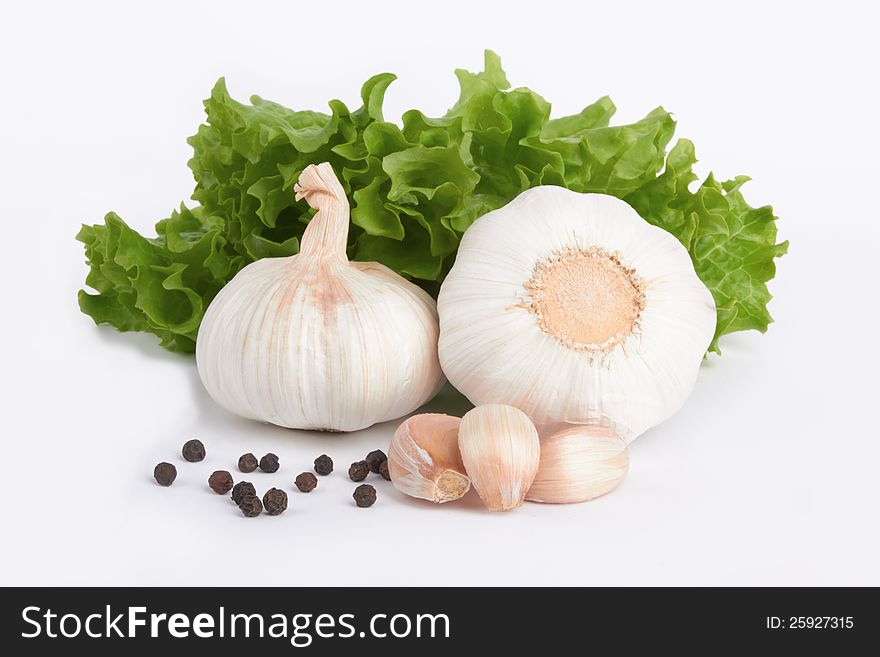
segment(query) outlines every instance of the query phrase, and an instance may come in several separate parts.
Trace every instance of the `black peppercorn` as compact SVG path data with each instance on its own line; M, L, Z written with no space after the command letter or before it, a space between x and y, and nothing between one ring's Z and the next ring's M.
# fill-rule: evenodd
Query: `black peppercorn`
M269 473L275 473L279 468L279 457L273 453L267 453L260 459L259 466L262 471Z
M258 462L254 454L250 453L246 453L239 458L238 465L239 470L244 473L252 473L258 466Z
M166 486L170 486L174 481L176 479L177 473L175 466L166 462L161 462L154 467L154 477L159 485Z
M205 458L206 454L205 448L203 444L200 440L195 439L187 441L183 446L182 451L183 458L187 461L192 462L200 462Z
M245 517L257 517L263 510L263 506L259 498L255 495L247 495L240 501L239 508Z
M272 516L280 515L288 508L288 497L286 492L277 488L270 488L265 494L263 498L263 505L267 513Z
M256 495L256 491L254 485L249 482L243 481L236 484L232 489L232 500L238 506L246 496L251 495L251 496Z
M317 474L324 476L329 475L333 470L333 461L328 455L324 454L315 459L314 464L314 468Z
M295 485L301 492L306 493L311 492L317 485L317 478L312 473L304 472L297 476L295 480Z
M358 507L364 508L372 506L375 502L377 497L376 491L374 487L368 484L362 484L356 488L353 494L353 497Z
M370 472L370 468L366 461L360 461L358 462L352 463L348 471L348 475L351 480L355 482L359 482L364 480Z
M391 482L390 472L389 474L388 460L383 461L379 467L378 474L384 479Z
M212 473L208 480L209 487L217 494L225 495L227 493L233 488L233 479L230 473L224 470L219 470Z
M387 455L381 450L374 450L365 457L365 460L369 467L371 472L378 474L381 464L387 461Z

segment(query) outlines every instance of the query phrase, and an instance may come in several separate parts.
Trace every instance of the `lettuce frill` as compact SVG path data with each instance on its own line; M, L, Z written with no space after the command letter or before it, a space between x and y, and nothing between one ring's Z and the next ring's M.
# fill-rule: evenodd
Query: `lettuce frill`
M221 78L204 104L208 120L189 141L194 153L189 165L196 181L193 209L184 205L156 224L156 238L142 237L111 211L100 225L83 226L76 238L84 244L90 270L85 283L96 292L79 291L80 308L98 324L107 323L122 331L147 331L157 335L167 350L193 353L200 323L210 300L241 268L259 258L294 255L312 213L304 202L294 202L293 185L306 165L328 161L339 175L353 206L348 248L350 259L380 262L416 282L435 295L453 260L461 235L475 219L535 185L559 185L578 192L601 192L625 199L648 221L674 234L690 252L698 275L713 293L718 309L718 327L710 349L717 352L721 335L746 329L766 330L769 323L767 282L775 276L775 259L785 253L788 242L776 243L776 219L770 206L751 208L740 192L747 176L720 183L711 175L693 191L695 154L693 143L681 138L671 146L676 121L661 107L631 125L609 125L616 106L605 96L574 115L550 120L550 103L528 88L511 89L497 55L487 51L484 72L457 71L462 93L447 115L433 119L414 109L402 114L402 126L383 120L383 95L396 76L384 73L370 78L361 89L362 106L351 112L340 100L329 101L329 113L294 111L256 96L246 105L231 98Z

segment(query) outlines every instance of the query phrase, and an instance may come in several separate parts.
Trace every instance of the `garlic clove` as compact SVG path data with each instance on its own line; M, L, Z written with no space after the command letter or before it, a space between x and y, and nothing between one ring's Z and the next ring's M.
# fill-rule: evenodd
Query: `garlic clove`
M458 444L466 471L485 506L492 511L507 511L520 507L538 471L540 456L540 444L537 431L531 420L521 411L513 407L500 404L490 404L474 408L463 417L460 425Z
M548 503L573 503L587 501L608 493L620 484L628 471L629 455L625 441L611 428L592 425L582 425L570 427L542 438L540 463L536 477L526 496L529 501Z
M448 502L461 498L470 488L471 483L465 471L458 445L458 430L462 419L442 414L419 414L411 417L400 425L392 438L388 453L388 468L392 483L400 491L410 496L438 503Z

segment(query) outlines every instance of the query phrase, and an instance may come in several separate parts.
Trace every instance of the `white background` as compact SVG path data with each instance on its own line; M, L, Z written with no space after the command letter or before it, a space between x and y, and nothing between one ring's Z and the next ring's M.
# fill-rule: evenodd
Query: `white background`
M0 584L352 584L734 584L880 584L880 445L878 428L877 249L880 244L877 15L863 3L487 3L446 1L438 3L158 3L3 3L0 18L0 177L2 212L0 360L3 513L0 528ZM216 407L201 389L192 359L163 352L153 337L97 328L75 305L86 272L81 247L73 238L81 222L95 223L111 208L145 233L192 191L186 139L202 120L201 101L221 74L237 99L255 93L292 107L322 109L335 96L356 108L361 81L385 69L400 75L387 94L386 117L396 120L410 106L441 115L457 98L456 66L479 71L484 46L498 51L513 84L530 86L554 103L554 114L571 113L607 92L618 103L618 122L636 119L660 103L677 114L678 134L695 140L702 174L753 176L746 192L753 204L773 203L790 248L772 285L774 324L768 334L740 334L723 340L724 356L710 358L685 409L632 444L630 475L617 491L591 503L558 507L530 504L506 516L484 512L475 497L442 508L407 499L379 480L379 502L368 511L353 507L345 468L369 450L387 445L394 422L352 435L308 434L238 420ZM208 491L205 478L216 468L233 468L239 454L272 450L282 457L279 473L248 476L261 491L275 484L291 491L290 510L280 517L243 518L229 501ZM309 496L291 490L292 478L326 450L340 467ZM210 455L202 464L186 464L178 454L183 441L201 437ZM152 468L161 459L178 465L179 479L167 490L152 482ZM462 411L465 406L449 390L432 407Z

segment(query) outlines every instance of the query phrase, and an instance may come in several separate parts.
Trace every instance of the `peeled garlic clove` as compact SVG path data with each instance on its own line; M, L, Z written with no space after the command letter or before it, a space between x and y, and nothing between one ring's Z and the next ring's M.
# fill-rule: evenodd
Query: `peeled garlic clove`
M466 474L458 444L458 432L461 418L440 414L420 414L409 418L398 427L392 439L388 454L389 475L394 486L404 494L438 503L443 503L459 499L470 489L470 480Z
M523 410L538 424L587 421L598 413L611 417L621 426L622 436L627 442L673 414L687 399L715 330L716 310L712 295L696 274L689 253L673 235L644 221L628 203L608 195L578 193L555 186L540 186L524 192L507 205L480 217L464 234L454 264L440 290L438 305L441 330L439 348L441 364L451 383L475 404L505 403Z
M499 404L490 404L474 408L463 417L460 425L458 443L464 465L473 485L486 507L493 511L508 511L521 506L537 472L540 458L540 444L537 431L531 420L521 411L513 407Z
M540 465L534 481L526 496L529 501L549 503L573 503L587 501L610 492L622 481L628 471L629 457L625 441L612 429L601 426L582 425L572 427L542 438Z
M296 195L318 211L305 227L299 254L287 258L263 258L245 267L220 291L208 307L197 337L196 356L199 375L211 398L234 414L291 428L352 431L409 414L436 394L444 381L437 355L438 324L435 304L428 294L379 263L349 262L346 256L350 204L329 163L307 166L295 187Z

